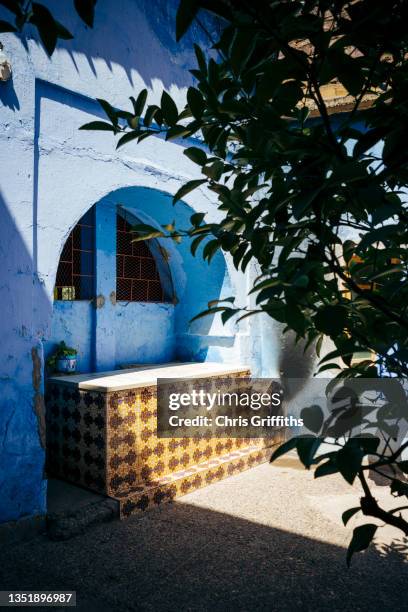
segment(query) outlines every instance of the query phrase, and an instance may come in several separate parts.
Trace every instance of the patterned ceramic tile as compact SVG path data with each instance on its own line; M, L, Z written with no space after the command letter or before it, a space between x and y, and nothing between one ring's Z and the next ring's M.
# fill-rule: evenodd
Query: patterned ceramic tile
M269 452L268 447L279 440L279 431L273 441L262 439L254 440L213 437L208 434L199 438L161 439L157 437L157 387L149 387L126 391L104 393L83 391L53 382L47 389L47 472L51 475L70 481L121 500L121 517L140 511L221 479L265 460ZM215 377L206 384L228 387L234 377Z
M120 505L120 518L125 518L133 514L152 508L210 484L266 461L270 457L271 449L253 445L242 450L221 457L211 463L207 462L196 465L187 470L182 470L162 479L151 485L140 486L129 492L120 494L116 497Z

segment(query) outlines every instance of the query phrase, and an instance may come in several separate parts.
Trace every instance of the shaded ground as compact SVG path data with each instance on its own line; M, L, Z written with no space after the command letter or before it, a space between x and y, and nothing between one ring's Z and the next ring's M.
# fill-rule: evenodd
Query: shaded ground
M76 590L79 610L144 610L148 611L215 610L365 610L406 610L408 605L408 567L405 547L381 545L355 557L350 571L345 567L345 550L352 530L342 527L340 516L344 509L354 504L349 487L336 477L313 480L313 474L294 469L289 463L276 467L265 464L184 497L170 505L124 521L98 525L83 535L65 542L52 542L44 537L0 551L0 589Z
M53 478L48 479L47 496L47 508L49 513L65 512L72 508L79 509L91 503L95 503L104 500L104 496L98 494L63 481Z

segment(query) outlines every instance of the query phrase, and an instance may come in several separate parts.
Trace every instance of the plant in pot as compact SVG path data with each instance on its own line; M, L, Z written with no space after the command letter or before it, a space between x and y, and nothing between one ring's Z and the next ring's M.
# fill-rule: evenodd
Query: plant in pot
M47 361L47 365L51 372L57 372L72 373L76 371L77 363L77 350L73 348L67 346L65 342L61 341L57 346L56 350L48 357Z

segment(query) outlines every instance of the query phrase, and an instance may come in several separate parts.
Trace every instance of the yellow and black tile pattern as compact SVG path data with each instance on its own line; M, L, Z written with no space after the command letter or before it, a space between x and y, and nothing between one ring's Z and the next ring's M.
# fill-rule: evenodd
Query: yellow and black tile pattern
M136 513L152 508L198 489L255 466L268 460L272 450L267 447L252 445L212 460L201 463L159 479L154 483L139 485L126 493L117 494L116 498L120 505L120 517L124 518ZM276 438L275 443L280 440Z
M49 474L81 485L119 500L123 517L174 498L265 461L270 453L269 447L283 438L279 431L274 439L262 439L224 438L209 434L196 438L157 438L157 386L114 392L92 392L79 390L69 385L53 382L47 389L47 470ZM237 375L233 377L214 377L212 385L228 387ZM240 376L247 376L249 372L243 372Z
M98 393L80 391L71 386L52 384L47 391L47 474L55 476L76 483L98 492L107 493L106 484L106 440L107 436L106 419L106 404L104 396Z

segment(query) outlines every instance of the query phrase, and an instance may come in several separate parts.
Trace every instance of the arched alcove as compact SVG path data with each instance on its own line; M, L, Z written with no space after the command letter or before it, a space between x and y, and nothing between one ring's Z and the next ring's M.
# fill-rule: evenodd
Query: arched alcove
M178 227L187 227L194 209L181 202L174 211L170 194L149 188L129 187L114 191L96 203L72 229L65 244L61 246L61 255L57 273L51 328L45 347L46 355L61 339L78 350L78 368L83 372L114 369L129 365L148 363L161 363L178 360L199 361L210 360L221 361L224 350L233 347L234 336L212 318L204 318L190 325L191 318L207 307L208 301L227 294L230 282L224 258L221 254L216 255L210 266L199 255L191 256L189 240L178 244L166 239L151 240L145 243L132 243L129 233L131 226L141 222L160 227L175 218ZM83 222L94 218L93 271L90 270L89 235L87 249L82 248L80 241L81 228L90 226ZM78 282L82 277L80 265L84 259L87 263L88 279L94 278L92 295L87 290L82 297ZM71 284L61 285L61 266L71 274Z

